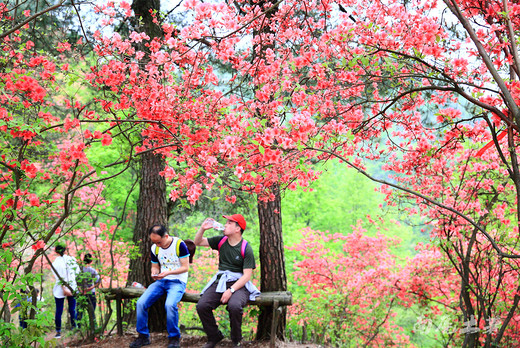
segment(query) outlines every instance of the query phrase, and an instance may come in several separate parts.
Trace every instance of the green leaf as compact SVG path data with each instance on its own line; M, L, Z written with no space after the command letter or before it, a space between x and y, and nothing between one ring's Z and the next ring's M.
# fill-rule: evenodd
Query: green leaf
M4 257L4 259L6 264L10 264L12 262L13 258L13 254L9 251L8 251L3 255Z

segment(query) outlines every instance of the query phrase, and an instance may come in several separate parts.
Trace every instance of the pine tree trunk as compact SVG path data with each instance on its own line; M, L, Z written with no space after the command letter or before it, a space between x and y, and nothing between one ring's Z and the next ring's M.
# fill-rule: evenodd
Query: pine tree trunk
M265 202L259 199L257 201L259 221L260 237L260 249L259 258L261 266L261 291L287 291L287 281L285 269L284 248L282 234L281 207L281 198L278 186L272 188L275 198L273 201ZM273 307L261 307L257 329L257 340L266 340L271 338L272 325L274 317ZM277 11L277 7L264 14L267 22L263 27L253 32L253 37L255 38L264 34L273 34L269 22ZM284 339L285 335L286 319L286 308L284 305L282 313L280 313L274 333L277 338ZM262 39L259 47L253 45L253 51L258 55L253 59L262 59L266 51L275 47L272 43L266 43ZM249 4L262 7L268 3L264 0L258 1L251 0ZM261 113L257 117L262 118ZM256 90L260 86L255 86Z
M136 281L146 286L152 283L151 272L151 261L150 257L151 243L149 239L148 232L149 228L155 224L161 224L166 226L167 222L166 209L166 185L164 177L160 176L159 172L164 169L164 162L161 156L150 153L147 153L142 156L140 190L137 206L136 224L133 239L134 243L139 245L139 258L130 260L130 270L128 280L129 284Z
M260 231L260 248L259 257L261 265L261 291L287 291L287 280L285 268L284 248L282 234L281 205L281 196L278 188L275 188L275 201L264 202L258 199L258 211ZM256 340L266 340L271 338L271 328L274 313L272 307L261 307L261 310L258 321L257 334ZM282 339L285 337L286 318L286 307L283 307L283 312L279 315L277 327L275 329L276 337Z
M130 271L128 279L129 283L136 281L146 286L152 283L151 274L151 264L150 255L151 243L148 236L148 229L155 224L167 225L166 179L158 174L164 169L165 164L163 158L150 152L141 155L141 166L140 191L137 206L136 224L133 239L134 243L139 244L139 258L130 261ZM152 39L162 35L162 29L154 22L150 11L160 13L160 0L132 0L132 10L140 21L132 24L136 31L144 32ZM149 309L149 329L153 332L165 331L166 327L166 314L164 306L165 296ZM148 48L143 45L140 49L148 54Z
M166 185L164 177L160 176L158 173L164 169L164 162L161 156L156 155L152 153L147 153L142 156L140 191L137 208L136 224L133 239L134 243L139 246L139 257L130 261L130 270L128 278L128 285L135 281L141 283L146 287L152 283L151 272L151 261L150 257L151 243L149 239L148 232L149 228L155 224L167 225L166 192ZM164 331L166 328L166 313L164 307L164 298L152 306L149 311L149 329L153 332Z
M260 249L259 258L261 266L261 291L287 291L287 281L285 269L284 248L282 234L281 207L281 198L278 186L272 188L276 199L272 201L265 202L259 199L257 203L258 209L260 236ZM257 329L257 340L266 340L271 338L272 325L275 314L272 307L261 307ZM280 313L274 333L277 338L284 339L285 335L286 319L286 308L284 305L282 313ZM267 49L273 48L273 44L265 44L261 39L262 45L259 47L254 46L253 52L257 52L258 56L254 59L262 59ZM253 37L265 34L273 34L269 25L267 24L253 33ZM272 17L276 13L277 8L264 14L268 22ZM249 1L253 5L263 6L267 2L263 0L259 2L255 1Z

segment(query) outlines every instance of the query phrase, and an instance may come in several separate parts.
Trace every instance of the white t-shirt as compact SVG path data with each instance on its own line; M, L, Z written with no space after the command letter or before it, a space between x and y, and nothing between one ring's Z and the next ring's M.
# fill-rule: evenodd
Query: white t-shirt
M154 243L151 247L151 263L159 263L161 268L161 272L174 270L179 268L181 266L180 259L182 258L189 257L189 252L186 245L183 241L176 237L172 237L172 242L169 247L165 249L158 247ZM162 279L177 279L187 284L188 276L188 271L180 274L170 274Z
M52 262L53 267L60 276L65 281L71 286L73 290L77 290L76 276L80 271L80 269L75 258L68 255L59 256ZM53 289L53 293L54 297L59 298L64 298L65 296L63 292L62 285L63 285L60 279L53 270L54 278L55 276L56 283Z

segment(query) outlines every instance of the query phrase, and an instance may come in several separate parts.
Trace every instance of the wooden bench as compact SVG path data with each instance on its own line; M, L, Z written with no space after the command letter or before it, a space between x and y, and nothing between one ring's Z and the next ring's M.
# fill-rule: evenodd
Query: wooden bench
M248 305L266 306L273 307L273 320L271 324L271 339L270 346L274 347L276 336L276 329L279 317L282 312L282 307L287 306L292 304L292 293L288 291L282 291L280 292L262 292L260 296L257 297L255 301L248 301ZM122 299L131 299L140 297L144 293L145 289L143 288L128 287L124 288L105 288L98 290L106 295L105 299L109 302L116 299L117 332L120 337L123 333L122 314ZM198 303L201 294L185 293L184 294L181 300L183 302Z

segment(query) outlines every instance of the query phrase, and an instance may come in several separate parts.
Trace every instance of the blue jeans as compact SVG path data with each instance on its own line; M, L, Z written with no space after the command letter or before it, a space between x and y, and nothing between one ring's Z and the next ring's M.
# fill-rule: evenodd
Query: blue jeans
M179 337L180 339L180 331L178 325L179 317L177 303L181 300L187 285L179 280L161 279L151 284L142 295L137 302L136 311L137 309L137 319L136 328L138 333L149 336L148 321L148 310L160 297L166 293L167 295L165 303L168 336L168 338Z
M56 309L55 316L55 324L57 332L61 332L61 325L62 315L64 307L64 302L65 298L55 298ZM71 296L66 298L68 302L68 309L71 319L71 324L74 329L76 326L76 321L77 317L76 312L76 302L75 297Z

